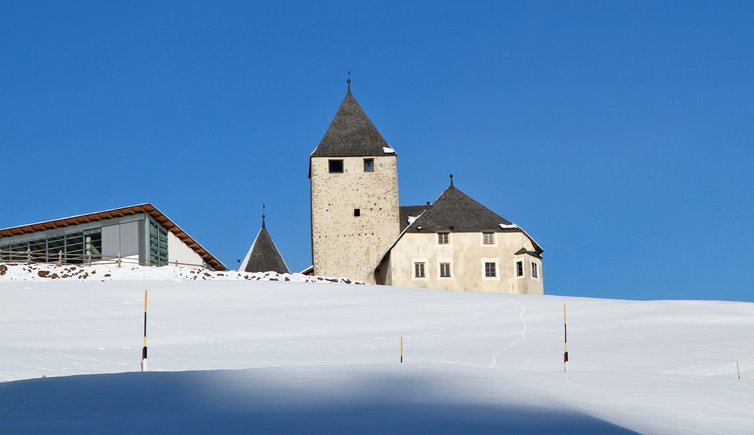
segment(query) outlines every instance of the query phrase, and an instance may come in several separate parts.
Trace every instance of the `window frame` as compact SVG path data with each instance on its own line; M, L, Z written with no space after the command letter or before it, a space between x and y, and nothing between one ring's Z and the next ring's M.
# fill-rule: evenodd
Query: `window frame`
M413 258L410 260L411 268L411 273L412 281L427 281L430 277L430 263L428 258ZM416 264L424 264L424 277L416 277Z
M436 241L437 245L450 245L450 233L448 232L437 232L436 235L437 233ZM442 241L444 238L444 242Z
M497 241L496 232L492 231L485 231L481 233L481 246L486 247L496 247L497 245ZM491 242L487 244L486 238L489 234L491 237Z
M414 267L414 278L417 279L426 279L426 263L424 262L415 262L413 263Z
M523 279L526 277L525 264L524 259L515 259L514 262L514 276L518 279ZM519 263L521 267L520 269L521 273L519 275Z
M363 172L375 172L375 159L373 158L364 158L363 161ZM367 165L368 162L370 162L371 166L370 170L368 170Z
M328 159L328 173L332 174L343 173L345 172L345 168L344 159ZM340 164L340 171L334 171L333 168L333 164L337 163L338 161Z
M540 267L538 262L532 260L531 263L531 278L537 280L539 280L541 275L541 267Z
M359 217L361 216L361 212L360 208L354 208L353 216L355 217Z
M452 263L450 260L446 260L442 259L444 260L438 260L438 278L441 279L452 279ZM443 275L444 270L444 266L447 266L447 275Z
M482 270L482 279L486 281L500 280L500 276L499 259L497 258L484 258L481 260ZM487 264L492 264L493 266L494 276L487 276Z

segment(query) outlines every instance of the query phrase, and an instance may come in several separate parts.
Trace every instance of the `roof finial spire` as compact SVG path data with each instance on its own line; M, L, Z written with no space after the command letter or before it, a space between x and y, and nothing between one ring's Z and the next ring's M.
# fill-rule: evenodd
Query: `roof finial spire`
M350 89L351 79L351 72L349 69L348 73L347 82L347 91L349 95L351 93Z
M454 175L452 173L449 175L450 179L450 187L454 187L454 185L453 181Z
M263 208L262 219L262 228L265 228L265 216L266 218L265 211L265 206L263 203L262 210Z

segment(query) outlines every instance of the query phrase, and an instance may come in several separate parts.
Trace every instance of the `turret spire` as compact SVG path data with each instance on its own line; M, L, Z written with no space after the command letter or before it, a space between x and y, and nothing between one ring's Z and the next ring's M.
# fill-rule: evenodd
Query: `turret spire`
M350 94L351 92L350 88L351 80L351 71L348 71L347 84L347 93Z
M454 183L453 181L454 175L452 174L449 175L450 179L450 187L454 187Z
M262 228L265 228L265 216L266 218L265 211L265 206L263 203L262 209L263 213L262 214Z

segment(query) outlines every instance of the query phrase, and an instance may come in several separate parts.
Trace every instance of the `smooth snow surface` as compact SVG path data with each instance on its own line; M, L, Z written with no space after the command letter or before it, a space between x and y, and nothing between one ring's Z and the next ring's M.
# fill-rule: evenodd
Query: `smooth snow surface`
M0 385L0 433L503 433L626 433L754 433L754 303L667 301L646 302L541 296L449 292L388 287L239 280L147 279L10 281L8 273L0 281L0 373ZM149 373L137 373L142 342L143 289L149 288ZM563 303L568 303L569 372L562 372ZM398 363L400 335L405 342L405 364ZM735 360L740 359L742 380L737 380Z

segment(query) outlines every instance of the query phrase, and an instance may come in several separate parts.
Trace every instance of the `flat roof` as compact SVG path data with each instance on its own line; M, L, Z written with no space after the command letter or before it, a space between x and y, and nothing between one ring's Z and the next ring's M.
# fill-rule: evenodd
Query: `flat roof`
M126 216L141 214L148 214L154 219L175 235L184 243L197 253L215 270L227 270L226 266L215 257L158 209L150 203L144 203L115 209L85 214L42 222L24 225L0 230L0 238L20 235L81 224L106 220Z

